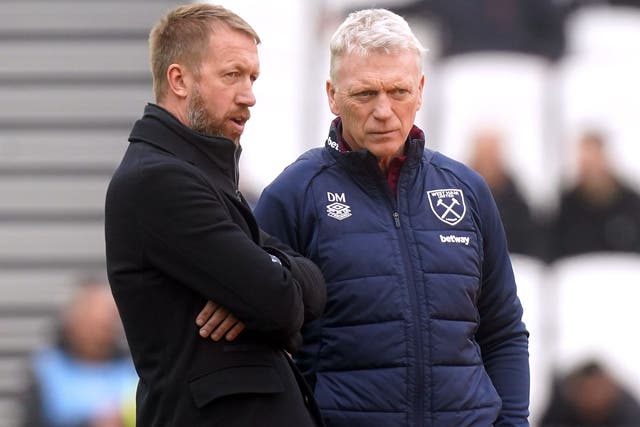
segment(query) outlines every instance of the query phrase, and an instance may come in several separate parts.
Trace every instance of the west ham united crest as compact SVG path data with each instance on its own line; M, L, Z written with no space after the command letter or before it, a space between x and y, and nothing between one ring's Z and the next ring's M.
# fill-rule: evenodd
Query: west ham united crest
M431 209L438 219L449 225L456 225L463 219L466 212L466 207L462 190L458 189L440 189L436 190L432 190L427 192Z

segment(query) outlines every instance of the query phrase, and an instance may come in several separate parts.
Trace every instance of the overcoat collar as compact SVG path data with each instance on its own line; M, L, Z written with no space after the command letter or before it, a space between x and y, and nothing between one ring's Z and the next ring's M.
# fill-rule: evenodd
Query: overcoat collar
M143 117L136 122L129 137L130 143L144 142L171 153L180 158L201 168L207 172L213 166L233 181L237 187L238 178L237 174L238 162L241 151L241 147L228 138L222 137L211 137L197 132L183 124L167 110L155 104L146 104Z

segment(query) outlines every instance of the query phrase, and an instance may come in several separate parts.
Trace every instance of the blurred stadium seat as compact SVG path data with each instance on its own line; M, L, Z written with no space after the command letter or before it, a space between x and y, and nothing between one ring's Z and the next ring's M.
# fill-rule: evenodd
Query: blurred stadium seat
M613 56L630 57L633 52L640 53L640 9L633 7L602 5L592 5L580 8L568 17L566 25L567 43L566 50L568 55L595 56L602 58Z
M601 56L589 55L568 57L558 64L557 77L558 114L557 119L561 130L560 139L563 149L558 153L562 160L562 176L567 183L572 183L576 174L576 153L578 136L582 131L594 129L602 132L606 140L606 149L620 176L639 192L640 190L640 168L637 163L640 156L640 127L638 123L638 114L640 107L640 50L637 55L613 56L605 54ZM640 40L635 48L640 49Z
M602 361L608 367L621 383L627 386L636 396L640 396L640 365L637 358L640 353L640 343L637 338L637 326L638 302L640 298L640 254L598 253L567 258L553 264L550 278L551 292L545 299L545 304L553 305L556 314L553 318L555 329L553 347L549 348L554 369L562 374L589 358L594 357Z
M581 8L569 17L566 28L567 34L567 57L558 65L557 82L559 101L559 125L563 131L562 142L565 148L561 155L566 161L563 167L565 178L570 182L574 179L576 170L575 157L577 134L586 128L601 130L607 139L609 153L620 174L630 184L640 191L640 168L637 160L640 156L640 127L637 120L640 109L640 16L640 8L600 5Z

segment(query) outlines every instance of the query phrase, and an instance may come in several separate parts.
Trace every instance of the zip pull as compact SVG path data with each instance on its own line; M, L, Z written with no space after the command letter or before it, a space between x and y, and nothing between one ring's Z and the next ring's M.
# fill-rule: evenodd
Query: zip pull
M395 223L396 228L400 228L401 227L400 222L400 216L398 212L393 212L394 223Z
M236 194L236 198L242 202L242 197L239 188L239 158L242 150L240 144L236 143L234 151L234 187Z

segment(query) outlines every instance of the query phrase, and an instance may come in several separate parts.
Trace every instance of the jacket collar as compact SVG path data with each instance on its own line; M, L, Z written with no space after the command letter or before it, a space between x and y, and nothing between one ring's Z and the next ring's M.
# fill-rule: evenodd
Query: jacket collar
M213 166L233 180L237 188L238 179L237 174L239 157L241 152L241 147L229 139L222 137L210 137L197 132L181 123L175 116L165 109L155 104L148 103L145 108L143 117L136 122L129 137L130 143L144 142L171 153L178 157L207 171Z
M377 170L377 162L374 156L368 151L364 149L360 150L352 151L342 137L342 128L341 117L336 117L331 124L328 137L325 143L326 148L338 162L350 167L358 167L358 165L368 168L374 166ZM410 132L405 145L406 165L413 167L417 166L421 160L425 145L425 134L421 129L414 125Z

